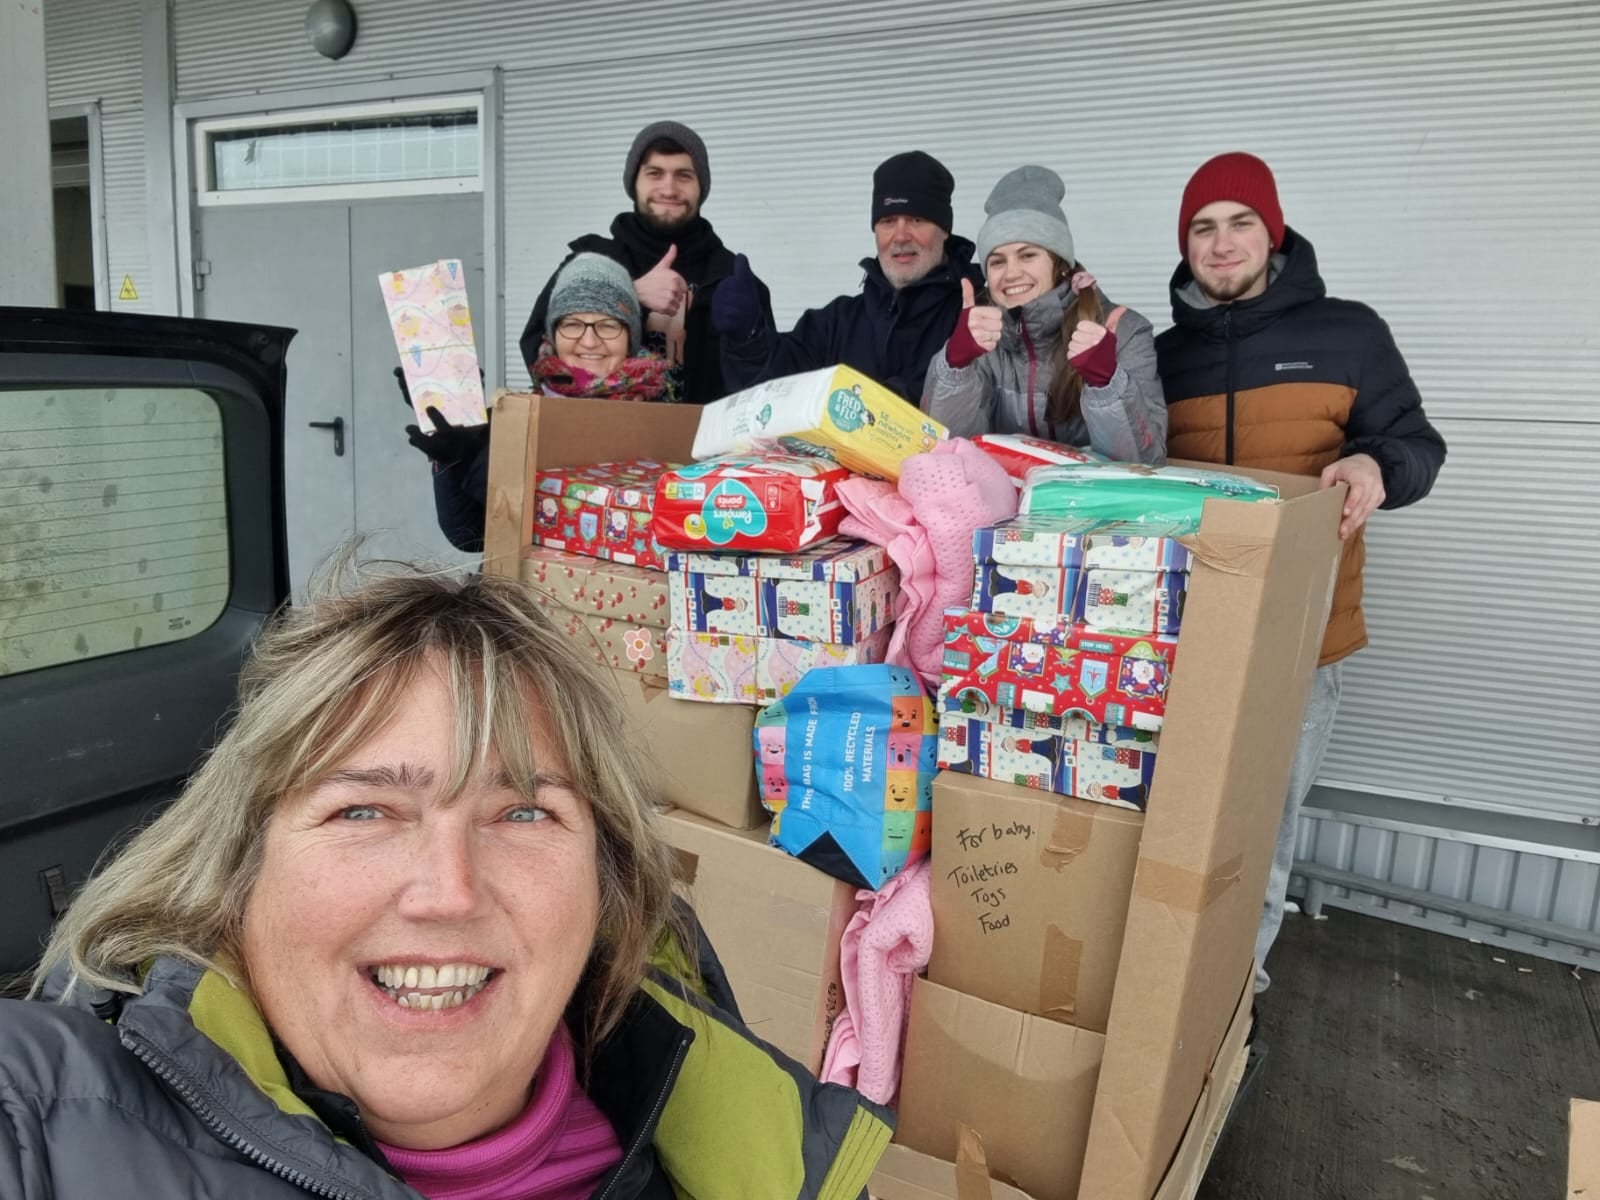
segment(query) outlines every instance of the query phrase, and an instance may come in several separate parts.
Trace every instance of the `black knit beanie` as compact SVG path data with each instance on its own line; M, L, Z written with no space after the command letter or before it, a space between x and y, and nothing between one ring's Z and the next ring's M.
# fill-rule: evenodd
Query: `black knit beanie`
M881 163L874 172L871 223L874 227L880 219L904 215L925 218L949 233L953 224L952 200L954 183L951 173L936 159L923 151L911 151L895 155Z
M709 194L711 183L707 153L704 143L694 131L685 125L671 121L660 121L648 125L639 132L628 151L624 169L624 188L630 199L637 199L635 192L637 176L647 147L657 139L666 139L679 144L690 157L698 178L700 189L699 203L703 205Z

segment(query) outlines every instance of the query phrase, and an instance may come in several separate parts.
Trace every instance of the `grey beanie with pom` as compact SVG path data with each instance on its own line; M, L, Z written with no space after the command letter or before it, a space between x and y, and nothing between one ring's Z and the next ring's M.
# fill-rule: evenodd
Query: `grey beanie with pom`
M985 203L987 219L977 235L976 261L981 266L996 247L1021 242L1042 246L1069 263L1076 263L1072 235L1061 205L1066 190L1059 174L1043 166L1025 165L1009 172L996 183Z
M638 353L642 339L640 306L632 280L623 266L607 256L591 252L576 254L558 273L547 306L547 335L553 340L555 327L562 318L575 313L597 313L614 317L628 325L630 356Z

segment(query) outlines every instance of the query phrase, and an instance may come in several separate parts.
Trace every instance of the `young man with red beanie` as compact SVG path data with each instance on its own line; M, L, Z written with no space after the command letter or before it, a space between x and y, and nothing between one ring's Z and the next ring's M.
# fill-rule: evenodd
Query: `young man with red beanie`
M1263 965L1281 924L1301 806L1320 768L1339 702L1341 661L1368 644L1361 604L1365 522L1375 509L1404 507L1427 495L1445 458L1445 444L1424 413L1421 398L1386 323L1363 304L1328 297L1310 242L1285 224L1273 173L1258 157L1238 152L1215 156L1196 171L1183 192L1177 230L1182 261L1170 282L1174 326L1156 338L1158 365L1168 409L1168 451L1171 456L1319 476L1323 488L1345 483L1349 488L1339 532L1345 543L1330 617L1298 745L1256 945L1258 993L1270 982Z

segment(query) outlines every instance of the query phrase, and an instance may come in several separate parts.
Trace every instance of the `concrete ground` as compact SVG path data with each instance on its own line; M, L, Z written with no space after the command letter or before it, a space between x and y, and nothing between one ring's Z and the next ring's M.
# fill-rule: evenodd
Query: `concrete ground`
M1290 915L1269 961L1274 984L1258 1003L1258 1039L1269 1048L1262 1072L1219 1143L1198 1200L1526 1200L1565 1194L1568 1097L1600 1098L1600 977L1563 965L1346 911L1328 908L1326 921Z

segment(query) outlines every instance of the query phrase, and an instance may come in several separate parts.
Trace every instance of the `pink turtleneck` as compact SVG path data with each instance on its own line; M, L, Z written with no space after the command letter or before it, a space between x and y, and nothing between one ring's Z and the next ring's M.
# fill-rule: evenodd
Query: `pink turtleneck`
M577 1081L574 1052L564 1023L552 1039L527 1108L513 1123L478 1140L442 1150L410 1150L379 1143L386 1157L408 1184L432 1200L588 1200L603 1176L621 1159L621 1148L608 1121L582 1090Z

